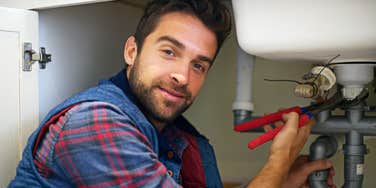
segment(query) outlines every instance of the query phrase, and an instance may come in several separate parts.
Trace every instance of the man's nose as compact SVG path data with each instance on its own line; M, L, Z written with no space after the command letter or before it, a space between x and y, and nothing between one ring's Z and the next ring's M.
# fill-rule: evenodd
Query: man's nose
M170 76L173 81L176 85L183 86L188 84L189 80L189 64L187 65L179 64L181 65L177 65L177 66L174 70L174 71L170 73Z

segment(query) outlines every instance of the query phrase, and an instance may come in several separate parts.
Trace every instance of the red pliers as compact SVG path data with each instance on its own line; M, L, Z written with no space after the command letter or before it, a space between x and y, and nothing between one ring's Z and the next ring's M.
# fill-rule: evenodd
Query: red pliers
M343 105L354 105L358 103L364 99L368 96L368 90L363 90L356 98L350 101L345 100L340 92L338 92L330 98L322 102L313 104L309 106L304 107L300 107L296 106L267 115L260 118L255 119L241 123L235 126L233 130L240 132L248 131L252 129L256 128L273 123L277 121L282 120L282 115L286 113L295 112L299 114L299 119L298 126L301 127L307 124L313 116L324 110L332 109L338 106ZM284 126L283 125L269 131L262 135L252 140L248 143L248 148L254 149L260 145L273 139Z
M301 127L307 124L313 116L313 113L309 112L309 108L295 106L295 107L290 108L279 111L250 121L244 122L235 126L234 129L235 131L240 132L246 131L259 127L273 123L277 121L282 120L282 115L286 113L295 112L299 114L299 121L298 126ZM269 131L264 134L259 136L252 140L248 143L248 148L253 149L273 139L284 126L285 125L283 125Z

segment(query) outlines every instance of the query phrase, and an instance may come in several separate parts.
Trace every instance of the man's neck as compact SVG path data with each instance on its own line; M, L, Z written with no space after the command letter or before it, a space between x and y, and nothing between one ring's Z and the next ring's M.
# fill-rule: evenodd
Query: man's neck
M161 122L149 117L148 118L149 120L154 126L157 130L159 132L161 132L166 125L168 123L164 122Z

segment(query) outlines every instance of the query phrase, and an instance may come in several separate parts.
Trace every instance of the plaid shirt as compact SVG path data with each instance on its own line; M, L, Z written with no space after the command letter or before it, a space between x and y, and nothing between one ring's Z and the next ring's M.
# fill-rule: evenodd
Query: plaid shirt
M74 106L62 114L58 114L53 117L54 121L50 122L47 129L36 148L34 156L34 161L40 174L48 179L68 182L73 186L84 187L181 187L170 176L170 172L158 159L157 154L152 151L150 143L145 136L136 128L132 124L128 116L115 106L108 103L100 102L85 102ZM171 135L171 131L162 131L167 135ZM189 173L193 168L189 166L189 170L182 175ZM188 139L187 143L189 143L189 136L182 132ZM183 163L182 169L187 169L184 165L189 163ZM191 172L187 179L192 178ZM188 154L185 158L191 158ZM188 150L193 148L187 147ZM176 147L173 143L169 143Z

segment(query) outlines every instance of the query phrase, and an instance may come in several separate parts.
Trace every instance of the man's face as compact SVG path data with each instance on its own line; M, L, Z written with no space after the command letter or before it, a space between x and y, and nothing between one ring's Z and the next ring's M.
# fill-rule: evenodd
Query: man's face
M146 115L156 121L161 122L170 122L187 109L193 102L205 80L216 51L217 46L216 37L214 33L204 26L202 22L196 18L186 14L180 13L170 13L162 16L156 29L145 38L141 51L134 59L133 63L128 62L127 76L132 90L140 102Z

